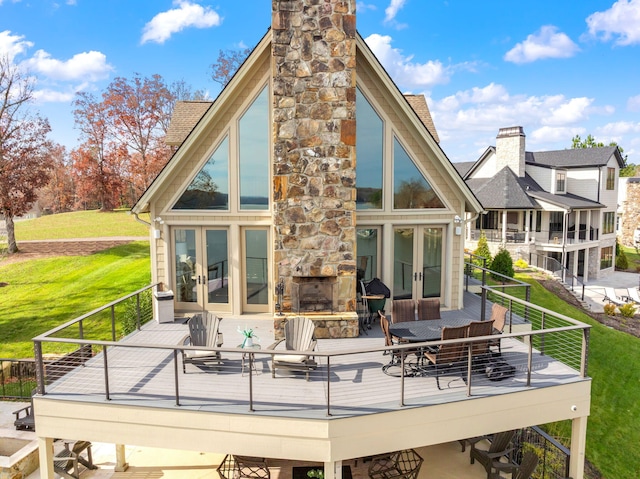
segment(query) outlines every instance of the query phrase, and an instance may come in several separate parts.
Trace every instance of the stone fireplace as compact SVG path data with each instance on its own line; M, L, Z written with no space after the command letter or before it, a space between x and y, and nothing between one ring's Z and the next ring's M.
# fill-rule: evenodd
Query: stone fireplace
M355 229L355 116L356 78L355 63L356 45L355 0L273 0L272 5L272 39L274 167L274 218L275 230L274 255L276 282L283 281L282 304L284 314L298 314L315 307L319 311L306 311L315 314L320 312L339 321L355 319L357 328L356 302ZM331 307L326 300L311 305L308 294L319 294L323 282L331 283Z
M337 294L336 290L337 281L337 277L292 277L292 312L297 313L335 313L335 308L334 299Z

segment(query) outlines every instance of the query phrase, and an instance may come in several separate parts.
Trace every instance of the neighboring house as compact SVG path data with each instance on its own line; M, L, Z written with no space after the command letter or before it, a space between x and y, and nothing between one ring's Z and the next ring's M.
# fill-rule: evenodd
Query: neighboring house
M621 244L626 246L637 247L640 243L640 177L621 177L619 181L618 208L617 226L616 230Z
M213 104L179 105L169 139L180 147L131 212L150 214L152 280L174 291L177 316L209 311L225 318L265 318L265 330L277 332L281 316L303 316L341 322L327 337L358 335L356 307L357 278L379 278L390 287L393 298L439 297L444 312L457 321L462 314L464 254L463 218L479 216L483 207L439 147L423 96L403 96L355 29L356 0L274 0L272 26ZM185 326L177 321L151 323L119 342L113 341L93 341L95 356L60 379L44 384L53 368L42 366L43 348L51 341L90 344L86 316L69 323L73 338L65 339L60 326L54 336L34 338L40 393L34 400L43 479L53 479L51 446L54 436L103 442L202 451L322 463L326 479L341 478L343 461L563 420L572 420L570 468L562 475L582 479L591 381L586 372L589 326L564 317L556 324L547 312L541 328L559 326L548 333L532 329L533 319L511 334L505 329L501 354L519 365L511 381L494 383L478 372L471 383L471 362L440 390L434 377L394 377L384 374L381 366L398 354L383 354L381 336L334 341L314 353L318 368L309 382L295 376L272 378L267 369L273 350L240 350L231 332L225 332L224 365L183 371L180 365ZM532 319L540 310L527 302L513 314ZM263 374L252 374L254 358L266 367ZM124 464L124 446L117 447L117 464ZM467 338L456 340L472 355ZM566 364L554 358L560 354L571 359Z
M467 248L474 249L480 234L484 232L494 254L501 245L532 264L542 266L550 262L561 264L572 274L582 277L584 282L591 278L599 278L614 271L615 261L616 216L618 195L618 177L623 160L617 147L608 147L535 152L525 151L525 134L521 126L500 129L496 139L496 146L489 147L476 162L454 164L486 211L469 223L467 230Z

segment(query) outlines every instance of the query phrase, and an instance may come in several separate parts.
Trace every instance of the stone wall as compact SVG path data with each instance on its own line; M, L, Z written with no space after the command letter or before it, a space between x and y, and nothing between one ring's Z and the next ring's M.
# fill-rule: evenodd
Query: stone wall
M291 278L295 276L314 277L337 277L338 289L337 312L355 311L355 89L356 83L355 60L356 45L355 0L272 0L272 32L274 175L275 270L285 286L282 304L284 311L291 311Z
M624 213L622 219L620 242L626 246L634 246L634 233L637 227L640 227L640 178L629 178L627 181L627 189L626 200L624 201L623 208Z

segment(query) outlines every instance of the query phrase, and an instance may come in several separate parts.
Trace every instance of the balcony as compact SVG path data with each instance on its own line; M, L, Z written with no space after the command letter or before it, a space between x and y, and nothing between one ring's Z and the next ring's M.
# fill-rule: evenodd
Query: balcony
M515 377L495 383L468 367L440 378L440 391L429 367L423 377L395 377L384 374L381 367L389 361L388 348L378 327L355 339L319 339L315 359L319 366L307 381L296 373L270 375L271 352L265 349L273 340L273 318L224 318L220 325L226 343L217 350L224 359L221 365L189 365L183 374L180 353L187 326L182 322L165 323L149 322L116 341L117 317L114 305L82 316L35 339L39 395L34 398L38 436L49 438L65 435L100 442L218 452L320 462L341 461L401 449L441 444L483 434L561 420L585 418L589 412L590 379L586 373L589 326L505 294L485 289L485 298L467 293L464 311L442 311L443 318L463 316L480 319L483 308L498 300L511 310L502 340L502 357L517 368ZM66 348L83 351L75 367L65 363L62 370L42 362L45 353ZM250 354L236 347L242 341L237 327L254 327L263 347ZM90 337L99 321L111 321L112 338ZM411 350L428 345L414 343L393 348L406 351L405 362L413 361Z

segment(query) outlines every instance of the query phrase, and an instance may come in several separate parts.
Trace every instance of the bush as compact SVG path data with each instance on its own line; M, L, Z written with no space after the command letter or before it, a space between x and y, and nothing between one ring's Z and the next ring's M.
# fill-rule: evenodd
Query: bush
M628 259L624 250L616 239L616 259L615 266L617 270L627 270L629 266Z
M625 304L618 307L618 308L620 312L623 317L630 318L634 316L636 311L636 306L632 303L630 302Z
M521 269L525 269L529 266L527 262L523 259L519 259L514 263L514 267Z
M488 244L485 233L481 232L477 247L473 252L473 254L482 258L486 258L486 267L490 267L492 260L492 256ZM473 263L479 266L484 266L482 259L478 258L474 258Z
M608 303L604 305L604 311L607 316L615 316L616 312L616 306L612 303Z
M513 278L515 273L513 266L513 261L509 252L505 248L501 248L491 263L490 269L496 273L500 273L502 276L492 273L493 278L500 281L504 280L503 276Z

